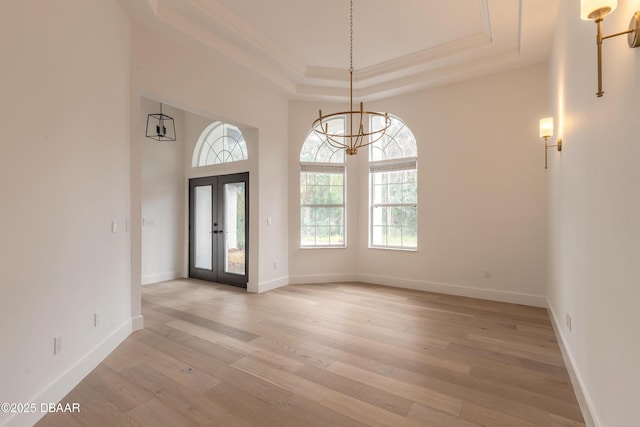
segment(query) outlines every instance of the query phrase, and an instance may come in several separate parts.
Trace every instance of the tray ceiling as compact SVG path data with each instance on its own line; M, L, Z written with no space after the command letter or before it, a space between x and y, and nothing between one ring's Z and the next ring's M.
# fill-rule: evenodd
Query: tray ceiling
M537 63L548 60L559 0L406 0L393 2L386 0L354 0L354 95L362 100L377 99ZM343 99L347 96L349 57L349 2L345 0L168 0L121 0L121 4L132 18L206 53L223 56L229 60L248 67L287 91L293 99Z

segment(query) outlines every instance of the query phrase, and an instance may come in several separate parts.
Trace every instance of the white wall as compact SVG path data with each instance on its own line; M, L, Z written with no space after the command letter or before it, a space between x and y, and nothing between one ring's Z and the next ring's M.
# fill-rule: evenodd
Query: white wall
M146 137L144 133L139 134L135 143L141 144L141 198L142 220L142 284L148 284L183 277L184 241L186 240L184 230L184 201L186 196L184 180L184 162L186 141L184 112L168 105L163 105L163 113L173 117L176 130L176 141L157 141ZM141 126L145 127L148 113L159 113L159 102L141 98L140 117Z
M139 96L155 99L207 118L227 121L251 129L249 137L257 141L257 149L249 156L255 156L258 162L250 173L250 263L256 263L255 269L250 266L249 291L260 292L287 284L288 270L287 213L287 165L287 101L279 91L247 69L237 67L227 59L197 53L140 24L133 24L131 32L132 42L132 72L131 95L133 134L144 131L139 128ZM132 183L133 217L141 221L140 194L140 151L132 145ZM135 257L142 250L136 236L142 232L134 220L132 247L132 281L141 283L141 261ZM132 301L140 301L140 289L136 285L132 290ZM266 225L267 216L274 218L271 226ZM140 309L134 305L133 314L139 314Z
M51 2L24 0L3 7L0 16L0 51L2 55L2 78L0 82L2 128L0 168L0 402L57 402L131 331L128 222L129 207L129 21L114 1L82 1L62 0ZM32 425L43 413L19 415L0 413L0 425ZM63 346L61 354L53 355L54 336L61 335ZM93 312L100 312L100 325L94 329ZM112 233L111 220L117 221L117 232Z
M328 281L341 278L515 302L545 306L546 260L546 175L544 170L542 141L538 137L538 119L549 114L547 92L547 64L494 75L452 85L365 104L366 109L389 112L404 120L417 138L419 153L419 250L415 252L368 249L368 207L367 151L363 150L348 164L348 248L343 250L299 250L299 219L298 154L301 146L319 107L328 112L344 109L344 105L326 106L303 102L290 102L289 125L291 150L290 157L290 244L292 282ZM491 279L485 279L485 270L491 271Z
M550 70L550 88L553 113L558 124L556 131L563 139L563 153L551 160L549 178L549 302L578 380L578 385L586 397L595 426L635 427L639 425L638 407L640 392L640 311L637 306L640 299L640 229L639 224L640 144L638 138L638 119L640 115L640 49L629 50L625 36L604 41L604 97L597 99L595 24L579 20L579 2L561 2ZM634 11L640 10L640 0L619 2L618 9L606 18L603 31L608 34L625 30ZM567 312L572 318L572 331L564 324Z

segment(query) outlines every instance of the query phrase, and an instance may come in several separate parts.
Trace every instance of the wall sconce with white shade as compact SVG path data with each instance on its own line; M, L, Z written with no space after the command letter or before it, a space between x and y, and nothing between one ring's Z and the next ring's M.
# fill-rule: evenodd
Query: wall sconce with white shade
M548 149L552 147L557 147L557 151L562 151L562 139L558 137L557 144L553 145L548 145L548 139L553 135L553 131L554 125L552 116L547 118L540 119L539 126L539 132L540 138L543 138L545 142L545 169L548 169L548 165L547 154Z
M605 36L602 33L602 24L604 17L617 8L617 0L581 0L581 4L580 15L582 20L591 20L595 22L597 26L597 39L596 37L597 49L598 83L598 88L597 97L602 97L604 93L602 86L602 44L603 40L626 34L628 35L628 44L631 49L640 46L640 11L635 12L631 20L627 31L620 32Z

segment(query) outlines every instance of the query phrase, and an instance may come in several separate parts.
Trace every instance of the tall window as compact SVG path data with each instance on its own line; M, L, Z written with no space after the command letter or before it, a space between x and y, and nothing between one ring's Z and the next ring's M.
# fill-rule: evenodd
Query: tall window
M236 127L232 125L220 122L214 122L203 131L195 147L192 162L193 167L205 166L244 160L248 159L247 152L247 146L241 131Z
M415 138L409 128L397 117L391 117L391 125L385 137L370 145L369 156L370 204L370 247L379 248L408 249L413 250L417 249L417 146ZM370 124L372 129L381 128L384 124L384 118L373 117Z
M300 216L301 220L300 239L300 247L345 247L345 153L343 149L337 149L331 146L311 131L304 142L300 155ZM343 133L345 126L345 118L336 118L329 122L330 131L336 134Z

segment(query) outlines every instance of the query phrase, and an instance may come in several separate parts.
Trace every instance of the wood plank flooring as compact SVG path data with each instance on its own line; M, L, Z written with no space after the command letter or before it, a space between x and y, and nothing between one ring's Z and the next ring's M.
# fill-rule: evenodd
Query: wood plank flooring
M146 328L131 335L62 401L80 403L80 414L48 414L37 426L352 426L517 427L576 427L585 425L546 311L537 308L364 284L342 283L315 285L291 285L258 296L233 287L190 280L177 280L143 287L143 311Z

